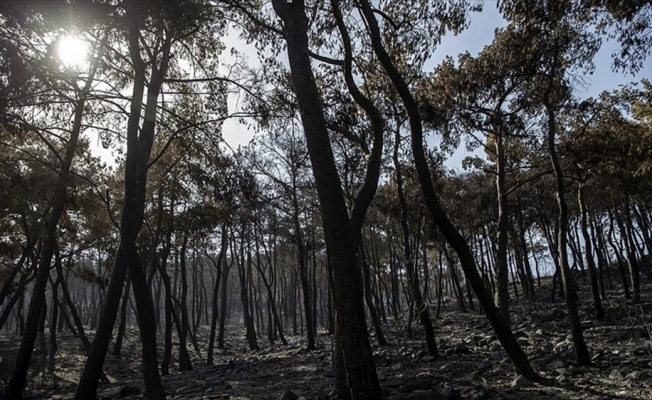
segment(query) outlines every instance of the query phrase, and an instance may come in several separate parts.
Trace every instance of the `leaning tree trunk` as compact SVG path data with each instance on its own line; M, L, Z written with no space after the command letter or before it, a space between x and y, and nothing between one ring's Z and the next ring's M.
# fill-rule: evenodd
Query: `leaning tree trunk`
M5 392L5 396L10 399L18 399L22 397L32 353L38 330L38 325L45 301L45 293L55 246L55 235L59 221L64 211L67 198L66 194L70 178L70 171L82 125L82 119L88 94L91 89L98 63L96 61L91 67L90 73L75 105L72 128L67 142L58 177L54 187L51 210L42 233L40 256L26 322L22 332L23 336L10 381Z
M116 256L97 331L74 398L81 400L96 398L98 379L106 356L126 274L129 272L133 288L142 345L143 371L146 395L151 399L165 399L165 393L160 378L157 359L155 314L144 268L139 255L136 241L144 220L148 163L154 139L158 95L165 76L170 54L171 39L167 37L163 42L161 50L162 60L159 67L154 66L149 82L144 120L140 128L142 100L144 93L146 65L141 57L139 40L140 34L139 24L142 11L139 4L132 3L128 4L129 23L129 48L135 71L132 101L127 129L127 152L125 164L125 185L124 202L120 225L120 242Z
M530 379L539 379L510 329L509 325L502 317L495 306L491 293L487 290L477 269L473 255L464 238L452 223L445 212L434 189L433 183L423 145L423 129L416 102L407 84L383 46L380 30L373 10L368 0L360 0L361 8L369 30L372 44L379 60L402 100L409 117L412 141L412 150L420 185L430 214L446 239L457 253L464 272L497 336L513 363L516 371Z

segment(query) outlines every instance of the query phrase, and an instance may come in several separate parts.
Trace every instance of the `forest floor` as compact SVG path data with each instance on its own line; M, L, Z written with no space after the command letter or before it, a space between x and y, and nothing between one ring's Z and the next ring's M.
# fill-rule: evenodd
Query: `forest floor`
M516 379L512 366L495 337L486 319L475 311L463 314L449 305L435 324L440 356L437 360L427 355L422 337L417 327L414 339L406 339L403 326L388 322L384 327L390 346L374 348L377 369L386 399L395 400L516 399L540 400L547 399L652 399L652 285L645 285L642 292L642 303L634 305L625 300L620 292L609 292L605 305L607 316L604 321L593 321L591 315L590 294L585 288L580 294L583 304L581 310L585 336L593 361L590 367L575 365L568 321L563 301L549 303L549 288L540 290L536 304L521 300L512 304L513 329L535 368L549 383L544 385ZM209 366L193 351L195 369L185 372L174 372L163 378L168 399L319 399L335 399L331 366L332 341L326 333L319 336L319 350L307 352L301 339L289 337L290 345L269 346L264 339L259 339L262 350L254 352L247 349L244 334L239 328L231 327L227 340L227 349L217 350L215 365ZM31 371L25 399L72 399L85 358L79 340L70 335L59 338L55 373ZM112 383L100 385L98 399L144 399L144 391L140 372L138 332L132 328L127 334L121 357L108 355L104 370ZM20 337L0 331L0 391L5 386L12 366L11 358L19 346ZM198 332L201 344L207 343L208 328Z

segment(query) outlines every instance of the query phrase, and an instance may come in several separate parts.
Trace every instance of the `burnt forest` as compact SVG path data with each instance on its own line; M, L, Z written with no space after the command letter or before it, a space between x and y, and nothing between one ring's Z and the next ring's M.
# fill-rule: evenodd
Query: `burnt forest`
M0 400L46 400L191 399L234 400L574 400L652 400L652 81L652 0L378 0L6 0L0 5Z

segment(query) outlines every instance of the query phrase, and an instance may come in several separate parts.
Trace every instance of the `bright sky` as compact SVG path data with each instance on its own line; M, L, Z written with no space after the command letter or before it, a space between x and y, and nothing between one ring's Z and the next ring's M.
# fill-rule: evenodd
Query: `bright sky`
M446 56L456 57L460 53L467 51L474 55L481 51L484 47L492 42L495 29L506 24L497 9L495 2L487 1L482 12L472 14L469 28L457 36L450 35L443 38L441 43L435 51L431 62L426 66L430 70ZM620 85L639 80L645 77L652 78L652 59L648 58L641 71L635 77L622 73L613 73L611 69L612 62L611 57L612 52L617 48L617 42L605 42L595 61L596 67L594 74L587 79L591 86L580 97L598 96L604 90L615 89ZM246 126L241 124L237 119L233 118L226 121L223 126L223 136L226 142L234 149L248 144L253 137L253 132ZM229 53L229 47L235 47L240 53L249 54L249 62L257 62L254 46L246 45L234 35L226 38L227 49L223 54L228 57ZM447 163L452 168L459 168L461 161L465 155L465 151L461 149ZM229 99L229 111L234 112L237 108L237 97L232 95Z
M427 67L432 68L440 62L446 56L456 57L460 53L467 51L474 55L481 51L484 47L492 42L495 28L507 25L497 9L496 2L487 1L482 12L472 14L469 28L457 36L447 36L442 39L442 43L435 51L431 62ZM614 41L606 41L595 59L596 69L592 76L586 77L591 86L583 93L579 93L581 97L598 96L602 91L616 88L620 85L639 80L645 77L652 78L652 59L649 57L642 70L634 77L624 73L613 73L611 69L612 62L611 57L612 52L618 47ZM224 125L224 138L234 148L240 145L246 145L252 137L251 133L246 127L242 126L235 120L229 120ZM241 51L245 50L239 44L237 48ZM255 53L252 48L252 61Z
M506 26L506 22L499 13L495 2L486 1L483 12L472 14L469 28L457 36L447 36L443 38L440 46L436 49L431 63L427 67L432 68L443 60L444 56L451 56L455 59L458 54L468 51L474 56L493 41L495 28ZM622 72L614 73L612 69L612 54L618 47L618 42L605 40L595 59L595 70L593 75L585 77L590 86L577 94L582 98L595 97L606 90L617 89L619 85L639 81L644 78L652 79L652 57L648 57L640 72L634 76ZM461 161L467 154L463 144L460 149L446 162L448 167L461 171Z
M483 12L472 14L469 28L457 36L450 36L444 37L441 44L434 54L432 67L447 55L455 57L462 52L467 51L474 55L480 52L484 47L492 42L495 28L506 26L505 21L499 13L495 2L486 0ZM652 57L648 57L641 71L635 76L623 73L614 73L611 68L612 64L611 54L618 48L618 44L614 40L603 42L603 45L595 60L596 69L593 75L589 77L590 87L581 97L590 97L599 95L604 90L616 89L620 85L646 78L652 78Z

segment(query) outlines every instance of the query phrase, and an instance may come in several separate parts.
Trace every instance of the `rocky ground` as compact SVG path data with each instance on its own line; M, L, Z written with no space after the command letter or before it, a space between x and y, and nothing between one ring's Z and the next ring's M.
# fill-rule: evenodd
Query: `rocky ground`
M414 339L405 339L400 324L388 323L384 327L391 344L385 347L374 346L378 372L387 399L397 400L512 399L652 399L652 286L647 285L644 291L642 304L629 304L620 293L611 292L605 305L608 317L603 321L592 321L589 301L585 301L582 310L585 337L594 361L590 368L574 364L569 327L563 302L552 304L547 300L548 290L540 292L541 298L534 304L523 301L513 304L513 327L536 370L550 382L546 385L536 384L516 377L512 367L483 316L475 312L461 314L449 307L436 322L440 359L427 356L418 330ZM227 349L218 351L215 365L207 367L195 353L194 370L163 377L168 399L335 399L331 366L332 342L326 334L319 337L319 351L307 352L296 337L289 346L264 347L259 353L246 350L243 333L233 327ZM26 399L72 399L84 358L82 348L77 339L71 336L60 337L55 373L31 371ZM141 399L144 393L139 371L137 330L130 330L122 357L109 356L105 370L112 383L100 386L99 399ZM5 385L11 365L11 356L18 349L19 337L3 332L0 337L0 389ZM591 295L585 291L579 297L588 300ZM200 333L207 340L207 330Z

